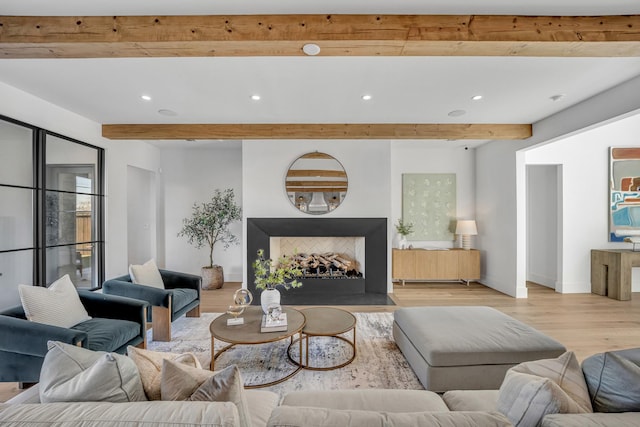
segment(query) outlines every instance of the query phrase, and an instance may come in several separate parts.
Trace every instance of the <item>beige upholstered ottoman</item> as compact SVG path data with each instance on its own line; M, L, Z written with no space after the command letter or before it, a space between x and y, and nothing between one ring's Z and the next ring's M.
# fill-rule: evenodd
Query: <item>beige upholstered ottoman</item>
M441 392L452 390L486 390L499 388L506 372L509 368L525 361L557 357L566 351L565 346L537 330L493 308L480 306L454 306L452 307L428 307L402 308L395 311L394 316L393 333L395 341L426 390Z

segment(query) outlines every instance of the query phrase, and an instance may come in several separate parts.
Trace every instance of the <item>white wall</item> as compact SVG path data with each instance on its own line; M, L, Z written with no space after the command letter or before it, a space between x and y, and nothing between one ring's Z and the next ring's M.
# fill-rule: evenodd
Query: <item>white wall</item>
M608 242L608 234L609 176L608 172L609 158L609 147L614 146L619 147L640 145L640 113L586 132L537 148L526 151L526 164L558 163L563 165L563 233L564 249L562 255L564 262L562 275L563 279L563 292L590 293L590 249L630 248L630 244L619 242ZM634 293L640 291L640 283L636 282L632 285Z
M215 189L223 190L230 188L234 189L236 201L241 206L243 202L242 172L243 168L242 143L238 142L236 147L230 148L205 147L189 148L161 148L162 169L161 180L164 190L164 206L162 215L165 222L164 244L165 248L165 262L168 269L181 271L199 275L201 267L209 264L209 247L198 249L188 244L186 238L176 236L182 227L182 220L190 216L193 204L210 201ZM217 244L214 250L214 263L223 266L225 281L242 281L242 245L232 245L225 251L222 244ZM231 225L230 230L243 242L243 225L239 222Z
M391 197L390 174L390 150L389 141L313 140L293 140L277 141L259 140L253 141L245 140L242 151L243 215L245 219L250 217L297 218L319 218L299 211L288 200L284 185L286 173L291 163L301 155L309 152L318 151L330 154L343 164L348 177L348 192L343 202L336 210L321 216L320 218L343 218L366 217L389 218L391 213L390 204ZM390 248L389 250L388 287L392 289L390 277ZM246 259L246 247L243 247L243 259Z
M127 272L127 190L127 166L131 165L154 172L158 169L160 162L158 149L146 143L138 141L111 141L101 137L101 125L88 119L0 82L0 114L18 120L100 147L105 148L106 185L106 279Z
M525 152L527 148L541 144L550 144L560 138L592 128L596 128L610 121L615 120L640 108L640 77L628 81L610 90L568 108L533 125L533 137L523 141L494 141L477 148L476 159L476 207L478 220L483 222L486 233L479 230L478 245L486 253L485 278L483 283L500 291L516 297L526 297L526 193ZM563 265L567 265L568 261L563 259ZM581 156L588 155L582 151Z
M463 147L441 148L433 148L433 144L428 141L397 140L391 142L391 229L394 240L396 236L395 225L402 216L402 174L409 173L456 173L456 210L458 219L475 219L475 149L471 148L467 150ZM460 242L448 241L415 241L409 236L408 243L416 247L440 247L445 248L458 247ZM482 229L482 224L478 222L478 228ZM473 247L475 247L475 243L472 239Z
M513 141L497 141L476 148L476 215L478 223L483 225L478 231L477 246L481 252L482 282L486 285L511 296L522 298L527 298L527 293L524 277L520 286L516 286L518 266L516 264L516 256L518 249L516 235L516 173L515 162L516 158Z
M558 232L558 172L559 166L551 165L528 165L527 170L527 280L555 289L558 278L557 272L558 268L558 243L559 239Z

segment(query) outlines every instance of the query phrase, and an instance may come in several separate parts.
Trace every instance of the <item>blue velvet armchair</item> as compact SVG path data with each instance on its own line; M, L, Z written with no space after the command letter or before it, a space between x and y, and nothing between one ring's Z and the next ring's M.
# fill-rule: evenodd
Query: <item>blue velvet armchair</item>
M122 296L147 301L151 306L148 315L148 320L152 325L152 341L171 341L171 322L183 315L190 317L200 317L200 309L201 276L160 269L159 271L163 281L165 289L133 283L129 274L105 281L102 289L105 294Z
M22 306L11 307L0 312L0 376L0 382L34 383L39 381L41 367L47 350L47 341L52 340L81 346L96 351L116 352L125 355L128 345L146 348L146 323L148 303L133 299L107 295L86 290L78 290L80 299L91 319L68 328L48 325L27 320Z

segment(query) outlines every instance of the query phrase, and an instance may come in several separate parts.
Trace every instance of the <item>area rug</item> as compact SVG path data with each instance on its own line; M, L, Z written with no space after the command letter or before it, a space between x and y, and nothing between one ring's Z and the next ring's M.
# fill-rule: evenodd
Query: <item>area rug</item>
M393 340L392 335L392 313L354 313L357 319L356 345L357 351L355 360L350 364L342 368L326 371L302 370L291 378L279 384L265 388L282 395L295 390L318 390L372 388L424 389ZM289 339L274 343L249 346L237 346L222 354L216 361L216 370L234 364L238 364L245 383L250 384L269 382L285 376L296 368L289 360L287 353ZM181 317L172 323L172 342L157 342L151 340L151 331L148 332L147 341L149 350L181 353L186 352L194 352L204 367L209 367L211 357L209 325L220 313L204 313L198 318ZM310 360L313 366L329 366L338 364L351 358L351 348L341 340L314 336L309 345ZM297 361L298 353L298 345L293 345L291 354ZM216 339L216 351L226 345ZM352 332L343 335L351 340Z

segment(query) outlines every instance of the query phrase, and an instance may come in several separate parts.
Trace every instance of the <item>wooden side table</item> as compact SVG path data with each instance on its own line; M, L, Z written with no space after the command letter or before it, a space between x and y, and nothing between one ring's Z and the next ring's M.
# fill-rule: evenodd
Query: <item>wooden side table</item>
M631 250L603 250L591 249L591 292L595 294L606 296L614 299L626 301L631 299L631 289L632 267L640 267L640 252L636 252Z
M471 281L480 279L480 251L474 249L468 250L454 248L450 249L433 250L417 249L392 249L392 280L400 280L404 286L405 281L461 281L467 284Z

